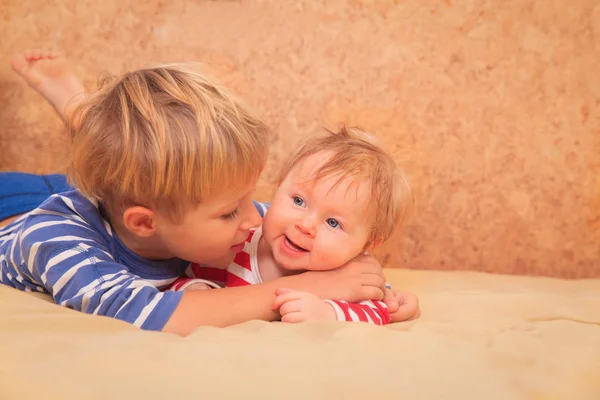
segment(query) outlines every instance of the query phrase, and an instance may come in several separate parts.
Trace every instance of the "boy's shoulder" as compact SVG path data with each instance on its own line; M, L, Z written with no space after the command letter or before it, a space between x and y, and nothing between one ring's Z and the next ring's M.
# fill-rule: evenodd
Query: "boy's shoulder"
M97 201L87 198L79 190L75 189L73 190L52 195L42 203L35 209L30 212L30 216L52 214L50 215L65 216L78 216L82 218L87 218L95 216L100 216L99 206Z
M108 224L101 214L99 206L97 202L86 197L78 190L73 190L52 195L35 209L28 213L23 222L23 229L35 230L36 226L37 227L54 225L53 233L58 234L65 231L78 230L86 233L92 237L94 233L98 233L104 236L109 233L110 228ZM45 229L46 234L51 233Z

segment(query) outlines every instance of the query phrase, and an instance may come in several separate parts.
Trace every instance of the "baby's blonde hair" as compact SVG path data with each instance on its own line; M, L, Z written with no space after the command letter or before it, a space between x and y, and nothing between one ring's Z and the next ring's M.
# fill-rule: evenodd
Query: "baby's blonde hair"
M250 110L223 87L200 72L192 64L169 64L130 72L119 78L108 76L101 79L98 91L83 101L75 110L69 129L73 143L73 155L68 171L69 181L85 195L101 201L112 211L136 205L163 211L174 221L179 221L186 210L204 201L210 196L243 187L258 177L265 164L268 152L268 128Z
M413 204L412 191L404 173L391 156L378 146L371 135L356 128L349 128L343 127L337 132L328 131L330 135L309 138L289 159L277 179L280 185L292 169L308 157L325 151L328 155L327 159L307 180L317 181L327 177L338 177L336 184L349 178L352 182L369 182L372 193L372 201L369 206L371 229L369 241L373 243L386 241L392 234L396 227L403 224Z

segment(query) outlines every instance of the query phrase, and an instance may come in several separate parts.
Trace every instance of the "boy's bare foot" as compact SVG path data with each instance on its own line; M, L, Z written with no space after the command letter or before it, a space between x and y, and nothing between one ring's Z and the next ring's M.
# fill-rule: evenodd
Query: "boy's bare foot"
M22 77L27 83L47 100L55 109L62 118L66 120L67 112L67 104L70 108L75 105L70 101L75 97L85 92L84 86L67 60L55 53L47 50L34 49L15 55L11 60L11 65L14 71Z

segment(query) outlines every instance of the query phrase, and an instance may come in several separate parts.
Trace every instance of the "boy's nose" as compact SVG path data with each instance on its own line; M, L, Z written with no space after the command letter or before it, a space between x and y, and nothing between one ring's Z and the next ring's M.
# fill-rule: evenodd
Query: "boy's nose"
M241 225L241 229L246 230L260 226L262 223L262 218L260 214L256 208L253 203L248 207L248 211L245 217L244 221Z
M254 205L253 203L251 209L253 210L251 214L250 220L252 228L260 226L262 223L262 218L260 214Z

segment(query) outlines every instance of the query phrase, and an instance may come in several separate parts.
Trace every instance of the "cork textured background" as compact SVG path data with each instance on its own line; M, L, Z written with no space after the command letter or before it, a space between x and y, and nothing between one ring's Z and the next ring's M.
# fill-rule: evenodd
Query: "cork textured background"
M73 60L82 78L91 83L102 70L118 73L157 62L196 60L206 62L214 73L259 112L278 135L273 140L271 157L256 198L267 201L273 190L268 183L283 159L303 136L319 133L323 126L333 128L343 122L373 131L404 164L414 189L416 205L412 218L376 255L385 266L421 269L460 269L573 278L600 276L600 3L594 0L440 0L202 1L116 0L92 1L0 0L0 103L0 169L42 173L61 172L68 155L67 141L50 106L10 71L9 55L29 47L48 47L60 50Z

